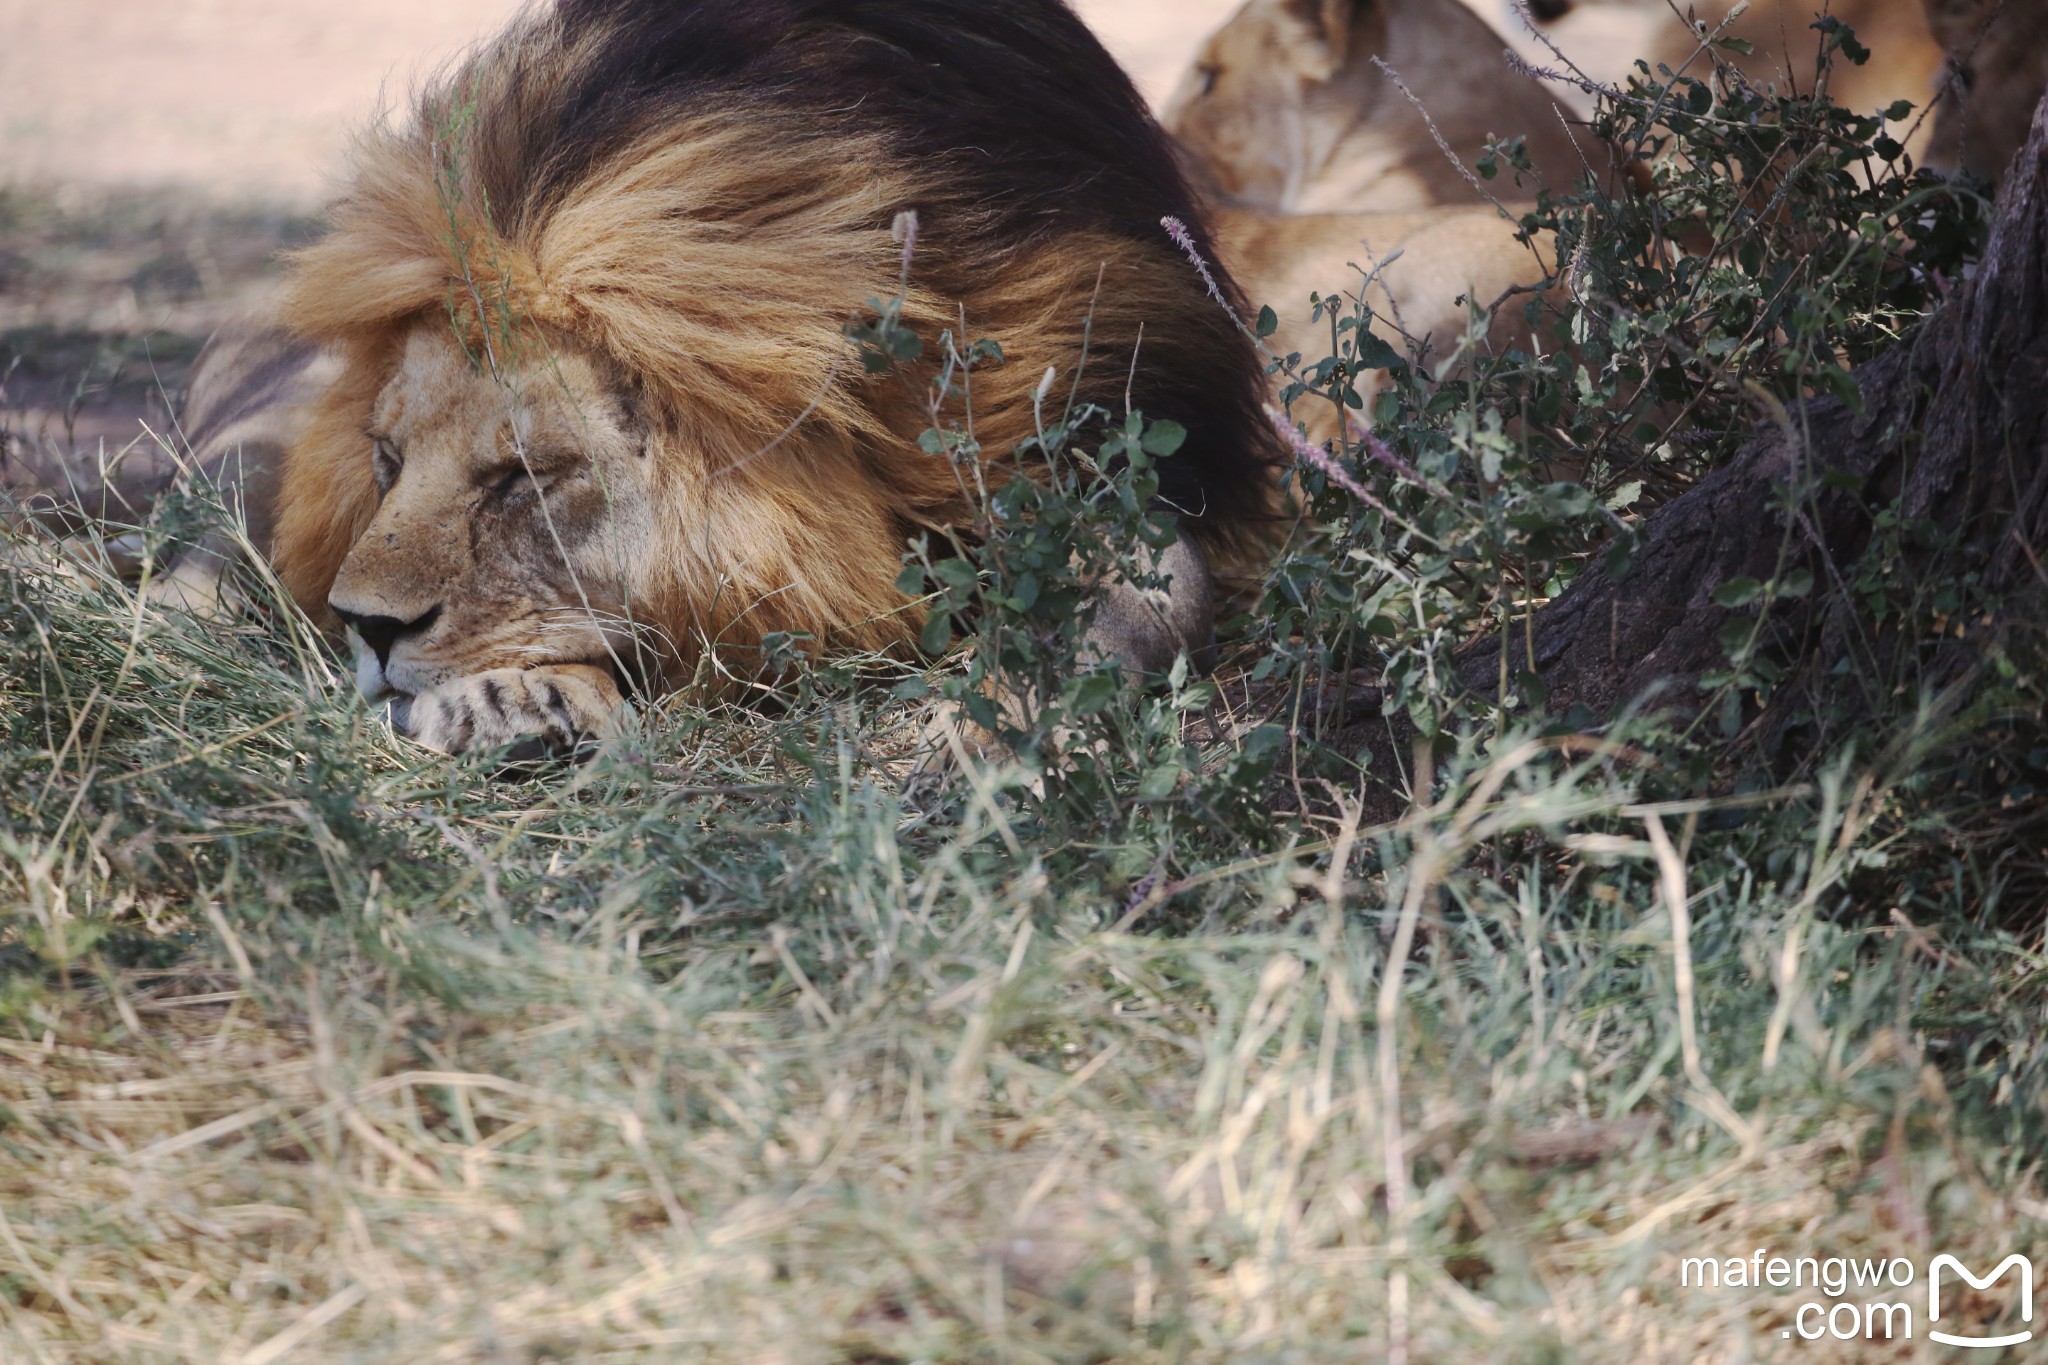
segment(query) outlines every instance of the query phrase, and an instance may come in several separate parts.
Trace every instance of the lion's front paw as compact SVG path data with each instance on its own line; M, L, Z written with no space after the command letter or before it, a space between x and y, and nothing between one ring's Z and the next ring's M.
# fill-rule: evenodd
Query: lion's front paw
M496 670L455 678L411 699L393 717L409 736L428 747L451 754L514 745L513 758L528 758L569 752L603 734L626 705L610 674L591 666L573 665Z

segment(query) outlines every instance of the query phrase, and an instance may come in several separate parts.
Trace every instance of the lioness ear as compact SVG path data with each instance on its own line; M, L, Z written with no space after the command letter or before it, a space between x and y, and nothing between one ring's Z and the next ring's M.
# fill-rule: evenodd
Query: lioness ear
M1378 0L1282 0L1281 10L1305 30L1295 64L1303 74L1314 80L1328 80L1340 71L1353 54L1358 30Z

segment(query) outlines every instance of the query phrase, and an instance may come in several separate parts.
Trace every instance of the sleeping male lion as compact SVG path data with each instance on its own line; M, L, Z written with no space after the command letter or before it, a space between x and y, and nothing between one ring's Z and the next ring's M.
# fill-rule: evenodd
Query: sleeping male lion
M1254 556L1268 533L1277 439L1263 413L1256 352L1159 226L1163 217L1201 222L1166 144L1125 75L1059 0L563 0L531 11L420 97L409 121L367 133L324 237L295 256L279 330L227 335L200 369L204 388L292 391L296 364L338 368L273 423L276 468L240 449L278 576L305 610L351 639L360 687L422 742L451 752L518 742L561 748L602 730L631 686L686 680L707 647L742 660L772 632L804 633L823 646L894 649L918 637L919 609L894 586L908 538L972 522L972 472L919 448L942 331L1000 342L1006 363L974 371L970 415L956 391L946 415L971 422L991 487L1020 465L1013 451L1065 399L1182 423L1188 441L1161 469L1163 499L1182 519L1164 594L1107 583L1092 640L1137 670L1158 669L1210 640L1210 569ZM905 319L926 341L923 360L869 375L845 328L903 287ZM220 462L221 442L200 432L201 456ZM915 250L898 244L914 211ZM227 396L221 412L264 406Z

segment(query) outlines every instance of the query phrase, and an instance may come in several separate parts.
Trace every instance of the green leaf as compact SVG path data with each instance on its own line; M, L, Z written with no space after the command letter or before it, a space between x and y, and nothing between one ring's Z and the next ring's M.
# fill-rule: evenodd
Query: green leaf
M1141 447L1146 453L1161 458L1170 456L1180 449L1187 436L1187 431L1182 425L1169 419L1162 419L1151 423L1140 443Z
M1182 775L1182 769L1176 764L1162 764L1149 770L1141 780L1136 793L1139 799L1151 801L1164 799L1170 796L1177 786Z
M1736 617L1724 622L1718 634L1718 640L1725 654L1732 660L1739 661L1746 657L1751 647L1756 623L1750 618Z
M1719 728L1723 738L1732 740L1741 731L1742 723L1741 697L1739 692L1732 687L1721 694L1719 709Z
M1384 369L1392 367L1400 361L1400 355L1382 338L1372 333L1361 333L1358 344L1357 367L1364 369Z
M1118 700L1123 690L1117 676L1106 672L1097 672L1083 677L1074 685L1069 703L1070 710L1077 717L1091 716L1099 713Z
M1262 306L1258 315L1256 326L1256 334L1261 338L1271 337L1278 329L1278 316L1270 306Z
M934 611L928 619L920 637L920 646L925 654L935 656L945 653L952 643L953 633L950 613L943 611Z
M973 564L964 558L950 558L940 560L932 566L932 575L949 588L964 589L972 587L977 582L977 573Z
M1714 601L1724 608L1736 609L1750 604L1761 596L1762 586L1755 578L1737 577L1725 581L1714 590Z
M1765 260L1765 244L1760 238L1752 236L1745 239L1738 248L1737 255L1738 262L1744 273L1753 278L1759 277L1762 273Z

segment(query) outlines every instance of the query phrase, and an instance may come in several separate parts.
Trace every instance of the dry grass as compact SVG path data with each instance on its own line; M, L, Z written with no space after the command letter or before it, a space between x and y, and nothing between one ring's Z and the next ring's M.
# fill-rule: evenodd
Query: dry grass
M0 1356L3 1361L973 1360L1563 1362L1939 1359L1925 1344L1788 1340L1800 1294L1681 1287L1684 1256L1959 1256L1977 1268L2048 1241L2036 1154L2048 1125L2048 996L2040 908L1984 829L2038 826L1932 800L1940 755L1902 733L1891 758L1831 767L1820 785L1728 801L1664 790L1626 727L1591 747L1472 735L1405 819L1368 829L1338 793L1292 791L1241 827L1204 823L1201 781L1224 782L1249 726L1194 724L1201 773L1160 800L1126 799L1149 755L1127 754L1114 810L1035 802L1014 773L977 770L966 799L940 813L905 805L888 762L915 707L848 668L805 674L750 707L667 705L584 766L518 773L419 752L363 712L332 654L256 575L251 616L211 625L143 605L101 538L0 517ZM70 240L114 283L199 321L222 297L127 250L174 234L33 217L23 256L57 282ZM167 543L220 511L173 498L120 544L148 577ZM15 452L98 462L129 445L59 445L44 428ZM24 331L16 354L61 378L77 361ZM1962 1300L1975 1321L2012 1321L2006 1298ZM116 315L77 330L132 340Z
M90 556L22 532L0 574L7 630L0 696L0 928L0 1357L10 1360L1193 1360L1638 1361L1938 1358L1782 1338L1796 1296L1680 1289L1680 1256L1963 1256L2040 1246L2040 1196L2021 1135L2040 1091L2023 1057L2041 1018L2039 946L1872 929L1874 899L1844 887L1885 846L1882 786L1777 795L1761 833L1713 835L1712 803L1642 808L1612 753L1560 765L1535 743L1471 762L1401 825L1249 851L1225 837L1179 854L1182 891L1131 925L1123 915L1148 849L1048 845L1014 802L971 802L950 822L906 810L864 760L896 718L831 685L778 710L662 713L589 766L519 780L408 750L361 716L304 633L249 624L229 635L144 608ZM1769 852L1801 844L1823 855L1802 870L1765 876Z

